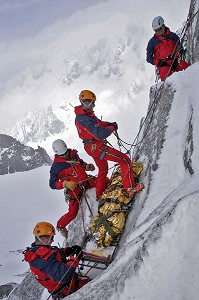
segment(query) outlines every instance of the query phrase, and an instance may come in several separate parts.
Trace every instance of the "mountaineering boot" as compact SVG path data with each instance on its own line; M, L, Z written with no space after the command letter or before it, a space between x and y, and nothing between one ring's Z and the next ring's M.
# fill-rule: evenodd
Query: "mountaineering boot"
M61 234L63 237L67 239L68 237L68 230L66 228L60 229L57 228L57 229Z
M128 188L127 191L127 192L129 196L129 197L133 197L140 191L144 188L144 184L143 183L140 183L136 184L136 186L132 188Z

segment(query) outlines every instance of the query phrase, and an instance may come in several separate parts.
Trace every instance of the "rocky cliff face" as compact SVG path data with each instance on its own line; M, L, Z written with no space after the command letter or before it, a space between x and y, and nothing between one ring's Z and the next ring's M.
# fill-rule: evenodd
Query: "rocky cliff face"
M190 63L193 63L199 60L199 11L198 13L199 8L199 4L198 0L191 0L190 5L188 18L186 26L187 29L184 35L185 41L186 46L187 44L187 56L189 60Z
M165 136L165 132L167 127L166 123L172 103L173 98L176 90L167 83L166 83L158 87L157 86L151 87L150 96L150 100L146 118L144 126L142 126L140 135L139 139L139 144L136 149L135 155L135 159L139 159L139 156L144 155L147 159L145 167L145 173L149 172L149 179L151 172L157 170L158 166L158 159L164 144ZM184 26L183 37L186 41L185 45L187 49L187 59L192 63L199 61L199 0L191 0L190 5L188 18L186 23ZM189 130L187 136L187 145L184 151L184 155L183 157L185 169L187 169L191 175L194 173L192 166L190 155L193 151L193 129L192 120L193 110L190 115L189 126L188 124Z
M10 294L8 299L11 300L36 300L40 299L41 294L43 290L43 288L36 280L32 275L31 273L28 273L20 285L17 286Z
M167 128L167 121L171 107L175 91L171 86L171 85L166 83L166 84L159 86L158 89L155 85L152 89L151 87L150 96L150 100L146 118L145 123L143 127L139 138L134 157L134 160L138 160L142 157L145 157L144 166L144 176L148 177L150 182L152 177L153 172L157 170L159 166L158 161L162 150L164 146L165 137L165 133ZM150 190L150 183L148 189L148 193Z
M7 284L1 285L0 288L0 299L5 299L5 297L7 297L11 292L15 287L16 289L16 286L19 286L15 283L9 283Z
M24 145L12 137L4 134L0 134L0 175L3 175L11 173L28 171L29 170L39 167L43 165L51 165L52 162L45 149L39 147L36 150L30 147Z

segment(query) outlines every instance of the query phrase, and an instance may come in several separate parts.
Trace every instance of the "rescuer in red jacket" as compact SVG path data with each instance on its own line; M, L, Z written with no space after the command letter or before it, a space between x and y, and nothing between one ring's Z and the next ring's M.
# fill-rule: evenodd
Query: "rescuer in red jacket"
M160 77L162 81L175 72L181 71L186 69L189 65L181 58L184 52L184 50L179 38L175 33L171 32L169 28L164 25L164 19L160 16L154 18L152 23L152 27L155 33L153 37L149 41L147 47L147 59L146 57L147 62L152 64L156 66L159 72Z
M55 229L53 225L47 222L40 222L36 224L33 233L35 236L35 242L29 247L24 251L24 260L29 263L30 269L33 275L38 282L51 293L53 299L60 299L67 296L80 288L87 283L90 279L86 278L80 280L76 272L75 272L81 258L82 254L81 247L77 245L73 246L74 247L59 248L55 246L51 246L55 234Z
M50 177L49 184L52 189L65 189L65 197L69 202L68 212L61 217L57 222L57 229L60 230L63 236L67 237L67 229L65 228L77 215L81 199L84 193L87 189L92 188L96 186L96 179L92 176L88 176L87 171L94 171L95 169L94 164L88 164L81 159L78 154L77 150L73 149L68 149L66 144L62 139L58 139L53 142L52 147L55 153L54 161L51 167L50 172Z
M107 184L108 165L108 161L116 162L120 165L123 185L130 197L132 197L139 191L143 189L144 185L142 183L135 185L134 177L130 158L125 154L107 145L106 138L119 128L115 122L112 123L99 120L94 114L93 109L95 105L96 97L94 93L88 90L84 90L80 92L79 99L82 105L75 107L75 113L76 115L75 124L77 128L79 136L83 141L85 150L94 160L98 168L98 175L96 181L96 195L99 196L103 193L106 188Z

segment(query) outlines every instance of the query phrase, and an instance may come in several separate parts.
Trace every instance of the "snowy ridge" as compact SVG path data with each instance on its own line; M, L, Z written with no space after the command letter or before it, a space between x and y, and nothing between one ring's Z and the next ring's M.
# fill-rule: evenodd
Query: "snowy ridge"
M194 175L190 174L189 170L183 159L184 152L187 147L187 137L190 126L190 106L193 107L193 114L198 112L197 94L191 97L191 103L186 95L198 85L198 78L191 82L187 79L193 76L194 72L198 72L199 65L198 63L185 73L178 76L183 79L175 82L178 78L177 73L173 77L172 84L166 85L162 98L157 107L153 121L160 130L159 143L153 143L147 153L143 154L147 140L143 141L142 146L139 150L140 158L144 159L146 168L142 176L142 180L145 184L146 188L140 195L136 207L129 216L117 256L108 269L104 271L102 275L79 291L74 295L69 296L68 299L115 299L172 299L175 293L175 299L181 299L182 294L187 299L197 299L198 289L195 276L191 285L194 289L194 295L191 289L184 288L182 282L191 276L192 272L196 275L198 266L192 266L192 270L186 269L189 252L196 243L188 237L197 236L199 229L196 222L197 199L199 192L197 175L199 171L198 164L198 152L193 150L190 156L194 167ZM164 248L165 246L164 259L161 263L159 258L159 266L155 266L156 262L152 260L155 252L159 257ZM180 261L181 267L177 268L168 251L168 247L172 249L175 259ZM166 262L172 272L167 279L165 272L160 272ZM193 132L197 133L199 122L193 116ZM156 168L147 168L149 156L153 158ZM199 143L197 137L193 135L193 149L197 149ZM161 130L161 118L166 119L165 130ZM186 233L188 244L184 239L183 226L187 223ZM154 141L156 141L157 132L152 129L151 133ZM183 83L186 79L188 90L183 90ZM163 114L162 107L164 103L171 110L165 109ZM198 253L194 251L194 259L198 260ZM158 281L161 285L160 291L156 285ZM149 182L151 187L146 189ZM175 86L176 93L171 86ZM175 240L179 238L180 244ZM143 287L143 276L145 276ZM166 288L169 284L170 289Z
M39 147L36 150L21 143L12 137L4 134L0 134L0 175L4 175L6 174L18 172L22 172L34 169L44 165L51 165L52 162L45 149Z
M49 107L45 110L29 112L26 117L22 121L17 123L15 127L11 130L11 135L15 137L23 143L27 144L30 142L34 143L39 143L44 140L44 141L51 135L53 135L61 133L65 130L65 126L64 122L63 122L56 117L52 110L52 107Z
M43 288L41 285L40 286L36 280L29 271L26 275L22 283L21 282L21 286L17 286L10 294L8 298L15 300L23 299L24 300L29 300L29 299L33 300L37 300L39 299L42 292L43 292ZM19 298L16 294L19 289L20 289L20 293Z
M198 262L199 256L197 239L199 231L197 211L199 207L198 200L198 182L199 164L198 151L199 143L197 135L199 124L197 113L199 108L197 88L199 81L197 74L199 69L199 64L197 63L184 72L172 76L164 88L150 124L150 132L146 123L147 134L139 150L139 157L147 168L143 172L141 180L146 187L139 196L132 211L129 216L127 222L116 257L109 267L93 281L74 294L66 298L71 299L131 299L148 300L169 299L190 299L197 300L199 290L198 285ZM184 154L191 140L193 145L192 149L189 153L189 161L191 158L194 174L190 172L184 159ZM41 299L46 300L49 295L45 290ZM154 88L152 89L150 106L154 99ZM190 128L192 128L192 139L187 139L190 135ZM15 292L8 299L14 299ZM146 147L149 142L151 147ZM156 168L150 168L153 164ZM75 222L77 227L77 218Z
M41 70L30 70L25 72L21 79L22 81L20 86L16 88L14 83L9 85L1 98L10 101L14 97L22 102L28 103L28 112L24 110L22 105L17 121L14 122L16 117L12 115L13 125L11 126L6 123L0 125L1 131L16 138L20 141L33 147L39 145L43 147L48 151L48 145L56 134L62 137L66 136L66 129L67 129L71 122L69 103L75 106L78 104L78 97L81 90L87 88L93 90L96 94L99 101L98 106L104 113L104 117L109 116L111 111L115 110L115 117L120 114L114 104L118 104L127 111L131 110L134 115L135 124L138 123L141 116L141 109L135 101L141 101L143 106L147 106L147 101L148 89L152 81L152 77L147 75L147 69L151 70L145 62L145 56L144 43L138 40L139 35L144 34L144 28L139 28L131 24L122 30L122 34L116 36L100 38L84 46L81 50L74 48L73 53L67 56L62 53L56 64L50 60ZM35 110L32 105L40 98L39 109ZM66 107L65 115L61 112L61 108ZM103 107L108 104L109 107L104 111ZM71 135L67 130L67 135Z

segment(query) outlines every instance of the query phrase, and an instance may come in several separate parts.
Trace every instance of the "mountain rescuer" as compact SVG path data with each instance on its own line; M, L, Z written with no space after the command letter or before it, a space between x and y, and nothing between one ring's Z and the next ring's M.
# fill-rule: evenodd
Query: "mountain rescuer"
M116 162L120 165L123 183L123 185L130 197L132 197L139 191L143 189L144 185L141 183L136 185L134 179L133 171L131 165L131 161L129 157L125 154L107 145L106 138L118 129L118 126L116 122L111 123L99 120L94 114L93 109L95 105L96 97L94 93L88 90L84 90L80 92L79 98L81 105L74 108L76 116L75 124L77 128L79 136L83 141L85 150L94 160L98 168L98 175L96 181L96 194L98 198L105 190L107 185L108 163L107 161L111 161Z
M59 299L63 298L72 293L76 291L84 285L90 280L86 278L80 280L77 273L75 271L78 265L82 255L81 247L77 245L70 247L63 248L59 248L55 246L50 246L53 241L55 233L55 229L53 225L47 222L38 222L33 231L34 237L35 235L35 240L30 247L27 248L24 252L24 260L29 263L31 271L36 280L45 288L51 293L53 299Z
M67 237L67 229L65 228L72 220L76 218L81 200L86 190L92 188L96 186L96 179L92 176L88 176L87 171L94 171L95 169L94 164L89 164L83 161L79 156L77 150L73 149L68 149L66 144L62 139L58 139L53 142L52 147L55 153L54 161L51 167L50 172L50 177L49 184L52 189L65 189L65 197L69 202L68 212L61 217L57 222L57 229L61 232L63 236Z
M186 69L189 65L181 58L184 52L183 47L178 36L175 33L171 32L169 28L164 25L164 19L160 16L158 16L153 19L152 23L152 27L155 33L153 37L149 41L147 47L147 59L146 57L147 62L152 64L156 66L159 72L160 77L162 81L175 72L181 71Z

